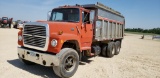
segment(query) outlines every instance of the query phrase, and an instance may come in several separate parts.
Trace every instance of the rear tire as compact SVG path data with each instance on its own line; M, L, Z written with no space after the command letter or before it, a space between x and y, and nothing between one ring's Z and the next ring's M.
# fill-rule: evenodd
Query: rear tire
M107 57L111 58L112 57L115 55L115 43L113 42L109 42L108 44L107 53Z
M78 54L74 49L68 48L63 48L61 51L62 54L60 56L60 65L58 66L53 66L53 71L54 69L55 74L63 78L67 78L73 76L77 70L79 63L79 58Z
M107 56L107 44L103 46L102 49L101 55L105 57Z
M120 41L116 41L115 44L116 49L115 50L115 55L118 55L120 52Z

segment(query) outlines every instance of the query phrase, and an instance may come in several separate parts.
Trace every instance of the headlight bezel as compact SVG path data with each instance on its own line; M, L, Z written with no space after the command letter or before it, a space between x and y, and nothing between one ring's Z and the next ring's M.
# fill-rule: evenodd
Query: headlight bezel
M51 44L52 47L56 47L58 43L59 42L55 39L52 39Z

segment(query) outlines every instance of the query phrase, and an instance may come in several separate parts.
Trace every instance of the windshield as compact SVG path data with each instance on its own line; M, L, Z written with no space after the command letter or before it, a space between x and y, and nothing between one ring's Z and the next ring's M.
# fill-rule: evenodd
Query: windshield
M6 17L1 18L4 20L5 20L9 19Z
M22 21L18 21L18 24L23 24L23 22Z
M56 21L69 22L79 22L79 9L77 8L62 8L60 9L55 9L52 11L50 21Z

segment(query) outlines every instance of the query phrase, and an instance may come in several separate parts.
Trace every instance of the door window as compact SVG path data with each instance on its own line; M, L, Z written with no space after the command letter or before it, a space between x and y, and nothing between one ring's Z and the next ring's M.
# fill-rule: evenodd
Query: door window
M82 17L83 24L84 23L89 23L89 13L84 11L85 12L82 12L83 19Z

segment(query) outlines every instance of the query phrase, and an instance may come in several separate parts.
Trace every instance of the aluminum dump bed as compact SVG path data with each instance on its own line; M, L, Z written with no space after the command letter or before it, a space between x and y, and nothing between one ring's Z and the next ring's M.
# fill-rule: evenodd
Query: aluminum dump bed
M119 12L114 10L113 9L102 4L97 2L97 4L89 4L83 5L81 6L87 9L94 10L95 12L94 28L94 39L97 41L110 40L119 39L123 38L125 23L125 19L123 15Z

